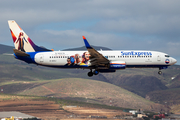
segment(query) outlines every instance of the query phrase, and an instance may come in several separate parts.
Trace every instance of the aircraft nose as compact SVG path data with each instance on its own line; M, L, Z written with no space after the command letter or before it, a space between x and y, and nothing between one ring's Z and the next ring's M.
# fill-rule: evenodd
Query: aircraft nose
M171 59L172 63L173 64L177 63L177 60L173 58Z

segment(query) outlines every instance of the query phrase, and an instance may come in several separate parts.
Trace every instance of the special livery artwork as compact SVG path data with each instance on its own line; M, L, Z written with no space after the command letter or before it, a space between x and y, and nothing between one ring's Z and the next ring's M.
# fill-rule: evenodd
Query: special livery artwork
M88 66L89 62L89 59L90 55L88 51L87 51L83 53L83 55L76 54L67 58L67 62L66 66L80 65L81 66Z
M16 44L19 43L18 46L18 50L20 50L24 52L25 52L24 47L24 42L26 42L27 44L27 42L24 36L23 32L20 32L18 39L16 40Z

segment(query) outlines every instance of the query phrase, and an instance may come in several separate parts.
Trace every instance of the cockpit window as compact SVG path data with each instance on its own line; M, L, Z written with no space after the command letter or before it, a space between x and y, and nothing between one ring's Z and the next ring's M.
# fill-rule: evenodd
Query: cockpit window
M171 57L169 55L165 55L165 57Z

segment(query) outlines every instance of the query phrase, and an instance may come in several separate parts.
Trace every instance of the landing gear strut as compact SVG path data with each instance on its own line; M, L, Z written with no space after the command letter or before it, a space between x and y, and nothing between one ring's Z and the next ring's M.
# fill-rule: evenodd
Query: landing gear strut
M158 71L158 74L161 75L162 73L162 71Z
M89 73L88 71L88 76L91 77L94 75L98 75L99 73L99 71L98 70L94 70L92 73L92 69Z
M90 77L94 76L93 75L92 69L89 73L88 71L88 76Z
M161 75L162 73L161 69L159 68L158 74Z

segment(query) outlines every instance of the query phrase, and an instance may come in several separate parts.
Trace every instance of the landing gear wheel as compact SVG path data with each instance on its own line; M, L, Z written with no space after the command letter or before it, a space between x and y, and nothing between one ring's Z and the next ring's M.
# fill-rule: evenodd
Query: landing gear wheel
M98 70L94 70L93 74L96 75L100 74L99 73L99 71Z
M162 71L159 71L158 74L161 75L162 73Z
M93 72L91 70L89 73L88 71L88 76L91 77L93 76Z

